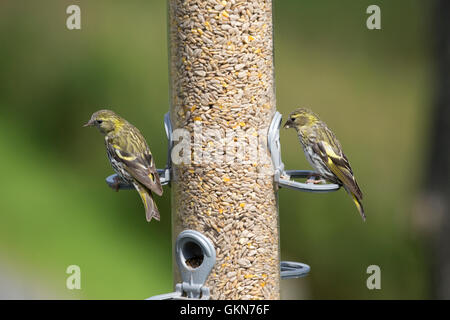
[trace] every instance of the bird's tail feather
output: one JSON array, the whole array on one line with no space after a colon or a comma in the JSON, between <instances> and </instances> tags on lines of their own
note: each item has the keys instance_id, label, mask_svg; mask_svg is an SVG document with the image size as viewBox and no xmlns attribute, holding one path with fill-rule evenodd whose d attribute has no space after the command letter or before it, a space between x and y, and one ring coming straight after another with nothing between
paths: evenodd
<instances>
[{"instance_id":1,"label":"bird's tail feather","mask_svg":"<svg viewBox=\"0 0 450 320\"><path fill-rule=\"evenodd\" d=\"M361 216L364 221L366 220L366 216L365 215L363 206L361 201L352 193L351 193L353 200Z\"/></svg>"},{"instance_id":2,"label":"bird's tail feather","mask_svg":"<svg viewBox=\"0 0 450 320\"><path fill-rule=\"evenodd\" d=\"M160 219L160 214L157 207L155 202L154 202L152 194L150 190L148 190L144 187L139 185L135 185L136 188L139 193L140 196L144 205L146 213L146 219L149 223L153 217L157 221L161 220Z\"/></svg>"}]
</instances>

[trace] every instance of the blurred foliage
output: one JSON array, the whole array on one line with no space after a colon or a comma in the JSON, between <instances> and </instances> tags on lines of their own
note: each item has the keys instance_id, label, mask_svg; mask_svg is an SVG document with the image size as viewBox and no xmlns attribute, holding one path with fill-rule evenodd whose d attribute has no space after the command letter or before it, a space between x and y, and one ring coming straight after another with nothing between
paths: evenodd
<instances>
[{"instance_id":1,"label":"blurred foliage","mask_svg":"<svg viewBox=\"0 0 450 320\"><path fill-rule=\"evenodd\" d=\"M81 127L95 110L105 107L113 109L136 125L147 138L159 167L165 166L166 142L162 119L168 108L166 1L38 1L8 0L0 2L0 138L2 183L0 207L0 259L12 265L22 274L45 282L45 291L64 298L111 298L140 299L172 290L170 219L170 188L157 202L163 217L159 223L146 224L141 202L135 192L111 192L103 180L110 173L101 136L93 130ZM310 277L294 280L299 294L307 288L308 298L428 298L429 272L421 240L410 227L410 214L425 151L430 107L429 8L423 0L378 1L279 0L274 3L276 81L278 110L285 115L297 106L307 106L317 112L337 134L350 160L365 195L367 222L362 222L349 197L342 191L330 194L306 194L284 189L279 192L282 258L309 263L313 267ZM283 131L281 135L286 168L309 168L293 131ZM66 269L69 264L78 264L82 271L82 291L73 293L65 289ZM67 5L79 4L82 11L82 30L68 31L65 26ZM366 288L366 267L372 264L380 265L382 273L382 290L370 291ZM366 9L371 3L381 6L382 30L371 31L366 28Z\"/></svg>"}]
</instances>

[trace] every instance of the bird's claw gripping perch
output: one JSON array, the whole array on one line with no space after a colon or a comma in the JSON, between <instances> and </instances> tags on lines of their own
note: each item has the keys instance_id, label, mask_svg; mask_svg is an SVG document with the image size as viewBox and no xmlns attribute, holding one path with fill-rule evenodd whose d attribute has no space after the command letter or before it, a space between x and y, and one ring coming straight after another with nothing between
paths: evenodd
<instances>
[{"instance_id":1,"label":"bird's claw gripping perch","mask_svg":"<svg viewBox=\"0 0 450 320\"><path fill-rule=\"evenodd\" d=\"M111 188L112 188L117 192L118 192L120 188L120 184L123 183L124 183L117 174L113 177L113 181L114 181L112 185L111 184Z\"/></svg>"},{"instance_id":2,"label":"bird's claw gripping perch","mask_svg":"<svg viewBox=\"0 0 450 320\"><path fill-rule=\"evenodd\" d=\"M307 179L306 184L323 184L327 182L323 179L318 179L315 177L311 177Z\"/></svg>"},{"instance_id":3,"label":"bird's claw gripping perch","mask_svg":"<svg viewBox=\"0 0 450 320\"><path fill-rule=\"evenodd\" d=\"M319 173L315 172L311 172L307 178L306 183L307 184L325 184L326 182L326 180L322 178L322 177Z\"/></svg>"},{"instance_id":4,"label":"bird's claw gripping perch","mask_svg":"<svg viewBox=\"0 0 450 320\"><path fill-rule=\"evenodd\" d=\"M116 191L123 190L131 190L135 189L133 185L127 183L120 179L117 174L112 174L106 178L106 182L110 188L111 188ZM158 173L160 177L160 181L161 185L166 185L168 184L170 180L166 180L166 170L168 169L157 169Z\"/></svg>"}]
</instances>

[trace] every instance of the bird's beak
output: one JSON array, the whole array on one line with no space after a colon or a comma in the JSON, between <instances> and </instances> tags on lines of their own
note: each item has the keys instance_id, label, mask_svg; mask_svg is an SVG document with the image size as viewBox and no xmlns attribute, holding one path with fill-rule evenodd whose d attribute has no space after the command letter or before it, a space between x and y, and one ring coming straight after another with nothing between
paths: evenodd
<instances>
[{"instance_id":1,"label":"bird's beak","mask_svg":"<svg viewBox=\"0 0 450 320\"><path fill-rule=\"evenodd\" d=\"M92 119L90 120L85 124L82 126L85 127L91 126L95 123L94 122Z\"/></svg>"},{"instance_id":2,"label":"bird's beak","mask_svg":"<svg viewBox=\"0 0 450 320\"><path fill-rule=\"evenodd\" d=\"M287 120L283 127L285 129L291 128L292 122L290 119L288 120Z\"/></svg>"}]
</instances>

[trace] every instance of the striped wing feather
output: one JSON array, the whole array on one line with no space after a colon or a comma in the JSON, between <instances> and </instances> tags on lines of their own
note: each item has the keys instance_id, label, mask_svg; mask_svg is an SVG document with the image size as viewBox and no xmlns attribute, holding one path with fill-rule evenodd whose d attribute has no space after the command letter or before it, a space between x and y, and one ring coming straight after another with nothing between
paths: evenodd
<instances>
[{"instance_id":1,"label":"striped wing feather","mask_svg":"<svg viewBox=\"0 0 450 320\"><path fill-rule=\"evenodd\" d=\"M162 185L161 187L159 176L155 167L152 155L144 139L138 130L134 128L127 130L127 135L121 137L121 139L115 139L112 145L114 149L114 153L116 160L123 162L126 165L125 170L135 179L140 183L159 196L161 196L163 192Z\"/></svg>"},{"instance_id":2,"label":"striped wing feather","mask_svg":"<svg viewBox=\"0 0 450 320\"><path fill-rule=\"evenodd\" d=\"M335 174L346 188L353 194L357 197L358 200L362 200L363 195L353 175L353 172L347 158L343 152L338 141L330 131L326 136L326 138L317 142L313 147L315 151L319 154L323 161L333 174Z\"/></svg>"},{"instance_id":3,"label":"striped wing feather","mask_svg":"<svg viewBox=\"0 0 450 320\"><path fill-rule=\"evenodd\" d=\"M121 159L126 165L126 169L136 180L159 196L161 196L163 192L162 185L161 187L159 176L154 165L151 153L145 153L141 156L137 156L134 160ZM121 153L124 154L123 150Z\"/></svg>"}]
</instances>

